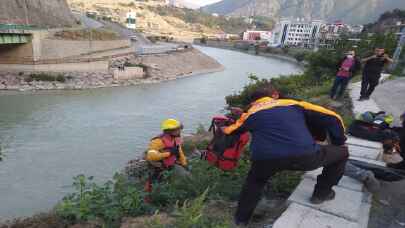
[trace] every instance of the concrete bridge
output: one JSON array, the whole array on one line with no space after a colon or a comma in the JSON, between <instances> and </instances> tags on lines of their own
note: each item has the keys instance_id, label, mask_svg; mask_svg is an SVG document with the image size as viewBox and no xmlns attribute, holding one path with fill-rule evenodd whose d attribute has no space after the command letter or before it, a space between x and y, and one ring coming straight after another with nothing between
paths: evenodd
<instances>
[{"instance_id":1,"label":"concrete bridge","mask_svg":"<svg viewBox=\"0 0 405 228\"><path fill-rule=\"evenodd\" d=\"M27 61L35 59L35 43L35 35L40 29L36 27L28 25L4 24L0 24L0 62L7 63L11 63L18 60Z\"/></svg>"},{"instance_id":2,"label":"concrete bridge","mask_svg":"<svg viewBox=\"0 0 405 228\"><path fill-rule=\"evenodd\" d=\"M22 44L27 43L31 41L32 31L37 29L35 27L24 25L3 24L0 24L0 45L17 44Z\"/></svg>"}]
</instances>

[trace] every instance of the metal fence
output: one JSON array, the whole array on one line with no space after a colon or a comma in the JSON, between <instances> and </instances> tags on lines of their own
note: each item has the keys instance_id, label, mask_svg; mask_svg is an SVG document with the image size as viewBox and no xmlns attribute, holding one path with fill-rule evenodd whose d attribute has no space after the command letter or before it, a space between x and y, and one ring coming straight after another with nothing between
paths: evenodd
<instances>
[{"instance_id":1,"label":"metal fence","mask_svg":"<svg viewBox=\"0 0 405 228\"><path fill-rule=\"evenodd\" d=\"M0 30L37 30L42 29L38 27L33 25L28 25L12 24L0 24Z\"/></svg>"}]
</instances>

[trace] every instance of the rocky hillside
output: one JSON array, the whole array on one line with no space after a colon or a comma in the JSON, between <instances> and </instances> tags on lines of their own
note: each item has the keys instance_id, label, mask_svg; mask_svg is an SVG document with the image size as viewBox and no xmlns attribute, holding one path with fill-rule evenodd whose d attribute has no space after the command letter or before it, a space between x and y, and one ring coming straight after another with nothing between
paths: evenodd
<instances>
[{"instance_id":1,"label":"rocky hillside","mask_svg":"<svg viewBox=\"0 0 405 228\"><path fill-rule=\"evenodd\" d=\"M391 30L393 26L394 26L399 22L405 23L405 10L400 10L396 9L396 10L385 12L387 13L382 14L378 20L374 23L367 24L365 27L365 31L368 32L372 32L383 33L387 31L387 30Z\"/></svg>"},{"instance_id":2,"label":"rocky hillside","mask_svg":"<svg viewBox=\"0 0 405 228\"><path fill-rule=\"evenodd\" d=\"M204 7L203 10L210 13L218 13L223 15L240 16L266 16L275 18L282 17L302 17L308 19L323 19L328 21L343 20L344 22L351 23L365 24L376 20L383 12L397 8L405 9L405 0L223 0L223 1Z\"/></svg>"},{"instance_id":3,"label":"rocky hillside","mask_svg":"<svg viewBox=\"0 0 405 228\"><path fill-rule=\"evenodd\" d=\"M67 0L72 9L83 12L90 11L95 11L104 16L112 17L113 20L121 23L125 23L126 13L132 11L137 13L137 28L141 31L148 35L162 35L172 37L176 39L188 41L203 35L212 36L224 30L228 32L238 32L246 29L246 25L244 24L242 19L237 19L227 20L223 17L217 18L205 13L189 9L184 9L171 7L167 7L162 0L137 1L129 0ZM223 28L230 28L229 30Z\"/></svg>"},{"instance_id":4,"label":"rocky hillside","mask_svg":"<svg viewBox=\"0 0 405 228\"><path fill-rule=\"evenodd\" d=\"M25 24L36 25L42 27L67 27L75 25L75 20L66 1L67 0L2 0L0 2L0 24Z\"/></svg>"}]
</instances>

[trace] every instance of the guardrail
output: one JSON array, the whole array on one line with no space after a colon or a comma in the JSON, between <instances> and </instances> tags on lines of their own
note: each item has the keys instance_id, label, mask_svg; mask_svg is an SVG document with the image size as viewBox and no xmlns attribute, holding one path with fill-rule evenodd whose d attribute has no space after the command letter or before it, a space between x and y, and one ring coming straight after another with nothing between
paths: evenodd
<instances>
[{"instance_id":1,"label":"guardrail","mask_svg":"<svg viewBox=\"0 0 405 228\"><path fill-rule=\"evenodd\" d=\"M0 24L0 30L37 30L41 29L41 28L34 25L27 25L11 24Z\"/></svg>"},{"instance_id":2,"label":"guardrail","mask_svg":"<svg viewBox=\"0 0 405 228\"><path fill-rule=\"evenodd\" d=\"M139 47L135 50L135 54L140 55L146 55L159 54L163 54L175 52L183 51L191 47L191 45L153 45L154 46L147 46ZM186 46L188 47L186 48L185 46Z\"/></svg>"},{"instance_id":3,"label":"guardrail","mask_svg":"<svg viewBox=\"0 0 405 228\"><path fill-rule=\"evenodd\" d=\"M32 65L53 64L57 64L78 63L94 62L101 61L107 61L111 59L127 56L134 55L133 51L128 53L123 53L109 56L105 56L92 58L85 58L69 57L62 59L50 59L33 61L32 59L28 58L8 59L4 59L0 58L0 64L21 64Z\"/></svg>"}]
</instances>

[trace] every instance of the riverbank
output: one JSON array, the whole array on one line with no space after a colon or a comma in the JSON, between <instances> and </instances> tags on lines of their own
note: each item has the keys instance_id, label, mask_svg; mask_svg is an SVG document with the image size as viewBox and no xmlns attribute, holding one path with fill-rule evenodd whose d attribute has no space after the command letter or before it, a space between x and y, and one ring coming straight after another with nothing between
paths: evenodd
<instances>
[{"instance_id":1,"label":"riverbank","mask_svg":"<svg viewBox=\"0 0 405 228\"><path fill-rule=\"evenodd\" d=\"M97 156L81 160L96 164L95 159L102 159L103 172L107 164L113 163L113 159L128 150L133 158L134 151L144 151L144 143L136 150L132 146L134 139L146 142L149 138L148 130L152 128L162 119L174 113L181 113L187 127L191 119L200 122L204 116L212 116L216 113L207 112L202 115L191 115L189 110L216 110L224 105L223 98L227 96L226 105L245 107L245 98L250 96L248 92L260 85L265 85L270 81L279 86L281 91L288 91L287 95L299 98L318 97L312 100L317 103L331 102L326 95L330 86L329 81L322 83L310 74L272 79L268 77L262 80L256 77L250 77L250 83L246 85L244 81L247 77L246 68L260 75L268 75L268 71L276 75L287 72L287 68L283 68L283 61L273 60L234 53L224 52L225 56L220 61L230 69L232 65L226 65L228 58L237 61L232 72L228 72L220 77L213 75L207 77L196 77L197 82L195 86L190 86L189 80L183 80L178 83L165 83L166 89L143 89L151 94L137 94L126 100L116 98L110 99L100 98L100 103L94 102L84 103L87 107L90 103L91 109L86 109L86 114L99 122L104 118L97 119L95 115L101 112L105 117L114 108L114 118L121 121L113 124L107 119L105 128L99 129L94 126L83 128L83 121L78 121L78 128L88 134L81 135L85 140L80 143L69 143L68 145L82 145L79 150L68 149L62 156L79 151L82 157L88 150L93 151L96 144L86 147L91 142L96 142L100 144L100 139L108 142L97 149ZM112 185L102 184L89 189L83 198L78 197L76 189L76 197L68 198L59 205L59 216L72 223L92 221L95 217L107 224L111 222L120 223L126 218L131 217L135 220L139 217L144 218L143 224L155 220L155 216L151 216L157 207L161 213L166 214L175 219L174 223L181 222L181 218L198 217L197 223L203 227L208 223L228 227L235 208L235 203L249 167L249 161L247 157L241 160L241 166L233 173L223 173L199 159L190 165L194 179L183 182L164 182L161 189L153 195L156 199L154 211L144 211L146 205L142 203L143 191L143 186L139 186L134 192L133 185L117 185L117 179ZM276 176L265 194L270 202L271 210L265 210L269 213L259 219L260 227L270 225L283 210L278 204L283 204L300 180L300 173L287 172ZM193 215L183 213L194 212L195 199L199 199L208 186L210 187L207 200L205 206L200 204L197 208L205 208L206 211L199 210ZM118 135L122 137L127 129L142 129L137 136L130 131L129 144L125 146L124 139L114 140L113 136ZM216 208L210 206L211 200L224 201L217 209L221 217L212 218L210 212ZM174 91L173 103L170 112L165 112L167 101L167 91ZM108 136L104 138L97 136L97 140L91 141L94 132L104 132L108 130ZM102 103L109 100L115 105L101 110ZM74 175L78 173L93 174L84 168L80 168L75 170ZM105 147L112 144L112 149L107 148L106 157L102 157ZM61 125L49 123L49 119L41 116L50 125L56 128ZM200 101L205 101L215 105L205 107ZM253 64L250 60L259 62L263 61L262 67ZM143 117L149 124L143 125L138 122ZM197 143L201 150L207 147L205 143ZM60 171L67 173L72 165L67 163L68 167ZM92 186L92 180L85 179L86 186ZM230 86L234 82L244 82L236 87ZM63 122L71 129L72 125L67 119ZM153 107L160 107L154 110L150 104L151 99L155 99ZM239 90L245 84L243 91L235 93L235 89ZM186 104L179 109L173 105ZM63 110L70 110L69 106L63 105ZM122 204L124 198L133 200ZM215 88L201 85L220 85ZM347 105L339 105L340 109L346 109ZM127 210L128 203L135 206ZM122 186L126 187L116 189L111 186ZM118 91L128 98L128 93ZM179 207L173 207L180 199ZM126 107L121 112L117 111L121 107ZM179 86L178 90L174 90L172 86ZM222 102L215 101L218 96ZM204 93L203 89L212 89ZM217 92L223 92L220 98ZM59 146L56 152L63 150ZM183 204L183 199L190 199ZM134 109L126 109L132 105ZM192 227L190 226L173 226L177 227ZM275 67L271 69L272 61ZM70 137L64 137L65 142ZM76 103L69 100L69 104ZM156 118L159 113L163 115ZM289 74L297 74L296 71ZM209 77L212 81L206 81ZM84 97L78 97L81 101ZM49 100L45 102L49 106ZM95 108L94 103L99 104ZM117 145L120 150L116 151ZM134 225L131 227L142 227ZM76 121L77 116L73 116Z\"/></svg>"},{"instance_id":2,"label":"riverbank","mask_svg":"<svg viewBox=\"0 0 405 228\"><path fill-rule=\"evenodd\" d=\"M222 41L208 40L204 43L197 39L193 41L195 45L197 45L205 47L210 47L223 49L228 50L237 51L248 54L260 56L265 57L274 58L289 62L297 65L301 67L302 68L304 68L305 64L304 63L299 61L294 57L293 56L279 53L271 53L266 51L262 48L259 48L257 54L255 49L254 51L254 46L249 44L245 42L236 42Z\"/></svg>"},{"instance_id":3,"label":"riverbank","mask_svg":"<svg viewBox=\"0 0 405 228\"><path fill-rule=\"evenodd\" d=\"M64 71L60 64L58 67L63 70L54 71L50 70L45 72L17 71L0 72L0 90L28 91L39 90L75 90L111 87L156 83L187 77L195 75L216 72L224 70L224 67L214 59L198 50L193 48L173 53L136 56L132 55L122 57L108 61L85 63L90 70L92 65L96 64L99 70L84 71L78 72ZM143 73L130 75L124 79L117 78L117 72L126 74L130 67L120 71L116 67L123 64L130 66L142 66ZM49 70L56 66L48 66ZM103 65L100 69L99 65Z\"/></svg>"}]
</instances>

